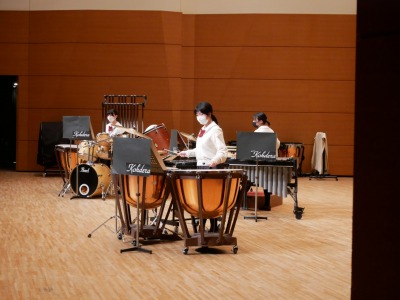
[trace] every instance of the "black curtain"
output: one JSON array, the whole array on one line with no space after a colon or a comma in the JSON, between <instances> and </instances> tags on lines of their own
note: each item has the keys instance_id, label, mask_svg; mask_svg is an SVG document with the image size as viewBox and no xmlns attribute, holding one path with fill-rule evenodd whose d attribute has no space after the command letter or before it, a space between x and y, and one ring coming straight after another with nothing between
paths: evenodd
<instances>
[{"instance_id":1,"label":"black curtain","mask_svg":"<svg viewBox=\"0 0 400 300\"><path fill-rule=\"evenodd\" d=\"M68 144L71 142L67 139L63 139L63 122L42 122L40 125L38 144L37 163L47 168L57 166L57 160L55 152L55 145L60 144Z\"/></svg>"}]
</instances>

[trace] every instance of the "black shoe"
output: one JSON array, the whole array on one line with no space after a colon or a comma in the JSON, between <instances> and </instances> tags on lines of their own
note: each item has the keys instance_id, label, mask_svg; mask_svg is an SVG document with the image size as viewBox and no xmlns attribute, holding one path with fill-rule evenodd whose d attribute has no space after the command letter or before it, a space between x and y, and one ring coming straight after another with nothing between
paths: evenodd
<instances>
[{"instance_id":1,"label":"black shoe","mask_svg":"<svg viewBox=\"0 0 400 300\"><path fill-rule=\"evenodd\" d=\"M260 210L269 211L271 211L271 206L265 206L265 205L261 207Z\"/></svg>"}]
</instances>

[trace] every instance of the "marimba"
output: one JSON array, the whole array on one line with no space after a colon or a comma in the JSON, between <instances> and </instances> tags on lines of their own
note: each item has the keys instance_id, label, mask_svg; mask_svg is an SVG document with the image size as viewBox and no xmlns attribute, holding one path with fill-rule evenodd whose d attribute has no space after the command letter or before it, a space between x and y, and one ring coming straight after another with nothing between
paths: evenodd
<instances>
[{"instance_id":1,"label":"marimba","mask_svg":"<svg viewBox=\"0 0 400 300\"><path fill-rule=\"evenodd\" d=\"M229 165L229 169L242 169L246 171L249 181L254 182L257 176L258 178L258 185L268 190L272 194L286 198L288 194L294 199L294 208L293 212L296 218L301 220L304 208L299 207L297 197L298 185L297 158L279 158L273 161L257 161L247 160L229 159L225 162Z\"/></svg>"}]
</instances>

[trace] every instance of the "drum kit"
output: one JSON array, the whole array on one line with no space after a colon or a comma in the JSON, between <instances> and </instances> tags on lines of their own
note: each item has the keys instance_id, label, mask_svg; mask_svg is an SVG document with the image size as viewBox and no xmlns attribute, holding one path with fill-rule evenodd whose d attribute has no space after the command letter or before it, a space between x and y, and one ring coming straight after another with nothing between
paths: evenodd
<instances>
[{"instance_id":1,"label":"drum kit","mask_svg":"<svg viewBox=\"0 0 400 300\"><path fill-rule=\"evenodd\" d=\"M99 159L107 160L111 160L111 142L109 137L105 138L98 133L97 141L87 140L83 140L77 145L56 145L57 155L60 166L64 171L64 185L62 190L60 191L59 196L64 196L67 191L71 189L77 195L72 198L79 197L93 197L101 195L104 200L110 187L111 181L111 171L107 163L100 162Z\"/></svg>"},{"instance_id":2,"label":"drum kit","mask_svg":"<svg viewBox=\"0 0 400 300\"><path fill-rule=\"evenodd\" d=\"M111 187L111 171L109 166L111 162L113 139L109 133L97 133L96 140L81 140L78 145L72 144L68 144L56 145L57 158L60 166L64 171L63 179L64 183L63 189L60 191L59 196L64 196L67 191L71 189L77 195L74 197L93 197L101 195L104 200Z\"/></svg>"},{"instance_id":3,"label":"drum kit","mask_svg":"<svg viewBox=\"0 0 400 300\"><path fill-rule=\"evenodd\" d=\"M78 145L72 144L58 144L55 148L59 165L64 171L63 181L64 185L58 196L64 196L67 191L71 189L77 195L74 197L93 197L101 195L104 200L109 191L112 183L110 166L113 153L113 138L107 132L101 132L96 135L96 140L81 140ZM142 134L133 128L128 128L116 125L116 127L120 127L126 133L117 137L128 138L129 134L141 138L152 139L159 151L163 151L162 149L169 147L169 135L165 126L161 125L153 125Z\"/></svg>"}]
</instances>

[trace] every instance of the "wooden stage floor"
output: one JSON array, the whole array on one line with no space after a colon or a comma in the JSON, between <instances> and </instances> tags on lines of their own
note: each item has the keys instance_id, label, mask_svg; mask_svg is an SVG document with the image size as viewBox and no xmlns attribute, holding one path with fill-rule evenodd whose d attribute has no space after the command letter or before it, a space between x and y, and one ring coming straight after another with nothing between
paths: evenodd
<instances>
[{"instance_id":1,"label":"wooden stage floor","mask_svg":"<svg viewBox=\"0 0 400 300\"><path fill-rule=\"evenodd\" d=\"M166 242L142 246L154 253L130 252L120 253L121 249L132 247L129 236L120 241L114 232L115 222L111 221L88 237L90 232L114 214L114 198L72 199L70 191L63 197L58 196L62 186L62 178L55 176L43 177L42 173L0 170L0 229L1 235L0 254L0 299L212 299L350 299L351 277L353 178L323 179L299 178L298 205L305 208L302 220L297 220L293 213L293 201L291 197L283 199L283 205L274 208L270 212L258 211L258 216L267 216L269 220L247 220L243 218L253 212L242 210L234 233L238 240L238 253L233 255L231 246L218 246L219 254L201 254L191 248L186 256L182 253L183 241Z\"/></svg>"}]
</instances>

